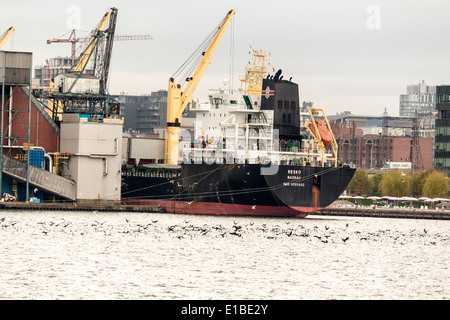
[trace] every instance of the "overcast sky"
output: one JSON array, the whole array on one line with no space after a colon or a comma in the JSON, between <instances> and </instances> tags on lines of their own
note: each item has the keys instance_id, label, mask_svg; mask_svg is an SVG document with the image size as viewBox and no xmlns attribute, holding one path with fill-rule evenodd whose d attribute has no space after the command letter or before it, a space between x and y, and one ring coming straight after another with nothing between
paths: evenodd
<instances>
[{"instance_id":1,"label":"overcast sky","mask_svg":"<svg viewBox=\"0 0 450 320\"><path fill-rule=\"evenodd\" d=\"M34 65L43 65L46 58L71 55L71 44L46 44L47 39L69 35L72 28L76 27L78 36L87 36L111 6L119 8L116 35L151 35L154 40L138 41L118 41L114 43L109 89L110 93L147 94L167 87L168 79L220 21L224 18L229 9L235 9L234 26L234 87L239 88L238 74L243 73L246 63L250 60L249 45L266 50L271 53L270 62L275 69L283 69L284 78L292 77L299 84L301 101L314 101L314 106L324 108L329 115L348 110L356 114L382 114L385 107L392 116L399 114L399 95L406 92L406 86L423 80L430 85L450 84L450 2L446 0L370 0L328 0L305 1L283 0L273 1L261 0L219 1L207 0L137 1L133 0L99 1L82 0L78 1L2 1L0 7L0 34L13 24L17 30L4 46L4 50L32 51ZM202 101L207 95L208 89L222 86L222 80L230 76L230 27L222 41L195 94Z\"/></svg>"}]
</instances>

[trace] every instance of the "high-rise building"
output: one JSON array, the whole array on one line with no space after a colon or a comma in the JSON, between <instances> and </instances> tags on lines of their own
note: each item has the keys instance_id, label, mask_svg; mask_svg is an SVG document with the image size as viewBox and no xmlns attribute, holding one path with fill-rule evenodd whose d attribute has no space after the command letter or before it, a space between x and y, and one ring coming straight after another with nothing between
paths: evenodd
<instances>
[{"instance_id":1,"label":"high-rise building","mask_svg":"<svg viewBox=\"0 0 450 320\"><path fill-rule=\"evenodd\" d=\"M150 95L119 95L118 99L120 103L121 114L124 118L124 122L123 127L124 131L137 131L141 133L155 133L154 129L161 126L165 127L167 124L167 90L161 90L150 93ZM189 104L183 113L183 117L189 117Z\"/></svg>"},{"instance_id":2,"label":"high-rise building","mask_svg":"<svg viewBox=\"0 0 450 320\"><path fill-rule=\"evenodd\" d=\"M416 112L421 115L425 114L429 114L435 111L436 97L436 86L430 86L426 85L424 79L417 85L407 85L407 94L401 94L400 97L399 116L414 116Z\"/></svg>"},{"instance_id":3,"label":"high-rise building","mask_svg":"<svg viewBox=\"0 0 450 320\"><path fill-rule=\"evenodd\" d=\"M166 115L167 91L163 90L153 92L149 95L120 95L118 99L121 105L121 113L124 117L124 123L123 130L132 130L144 133L153 133L153 128L160 126L165 123Z\"/></svg>"},{"instance_id":4,"label":"high-rise building","mask_svg":"<svg viewBox=\"0 0 450 320\"><path fill-rule=\"evenodd\" d=\"M57 56L59 57L51 58L47 59L45 64L40 66L35 66L34 71L34 78L39 80L34 89L40 88L45 89L49 88L50 79L55 78L59 74L68 72L76 62L78 60L75 58ZM86 68L84 72L85 74L92 75L94 71L90 63Z\"/></svg>"},{"instance_id":5,"label":"high-rise building","mask_svg":"<svg viewBox=\"0 0 450 320\"><path fill-rule=\"evenodd\" d=\"M435 139L434 160L434 165L436 169L444 171L448 174L450 173L450 85L443 86L437 86L436 91L436 108L437 112L436 121Z\"/></svg>"}]
</instances>

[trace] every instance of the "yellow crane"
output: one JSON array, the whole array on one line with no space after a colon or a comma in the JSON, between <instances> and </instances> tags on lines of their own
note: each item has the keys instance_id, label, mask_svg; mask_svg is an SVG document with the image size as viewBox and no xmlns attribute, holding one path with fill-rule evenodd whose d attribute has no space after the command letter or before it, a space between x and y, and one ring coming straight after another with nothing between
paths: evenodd
<instances>
[{"instance_id":1,"label":"yellow crane","mask_svg":"<svg viewBox=\"0 0 450 320\"><path fill-rule=\"evenodd\" d=\"M76 66L72 69L71 73L79 74L83 72L90 59L91 56L95 49L100 37L102 37L107 23L112 13L118 10L112 7L111 11L106 12L96 29L90 38L89 43L86 48L82 53L79 58Z\"/></svg>"},{"instance_id":2,"label":"yellow crane","mask_svg":"<svg viewBox=\"0 0 450 320\"><path fill-rule=\"evenodd\" d=\"M192 101L193 94L207 67L211 62L216 49L222 38L236 10L231 9L227 14L218 28L207 49L202 54L203 56L195 71L192 76L187 78L188 82L186 87L182 93L181 89L181 85L176 83L173 77L169 79L169 82L167 98L167 131L165 143L165 163L173 165L177 164L178 156L178 149L180 129L182 114L189 102Z\"/></svg>"},{"instance_id":3,"label":"yellow crane","mask_svg":"<svg viewBox=\"0 0 450 320\"><path fill-rule=\"evenodd\" d=\"M101 20L92 34L86 47L80 55L76 64L70 69L69 73L75 74L79 76L82 74L88 64L93 53L95 52L100 40L104 35L106 31L105 29L107 25L108 21L110 21L109 29L115 28L115 20L117 17L118 8L111 8L111 10L105 13ZM101 93L103 94L104 88L106 85L106 79L108 74L112 45L112 40L108 41L109 47L105 50L109 51L105 55L102 65L103 70L100 75L100 82L103 89ZM49 98L48 103L49 112L53 112L59 115L62 111L62 104L58 101L53 101ZM54 84L53 79L50 79L49 90L51 96L54 92ZM68 91L70 92L75 85L76 81L74 81ZM109 33L113 33L114 30L108 30ZM108 39L110 36L108 33Z\"/></svg>"},{"instance_id":4,"label":"yellow crane","mask_svg":"<svg viewBox=\"0 0 450 320\"><path fill-rule=\"evenodd\" d=\"M7 29L7 30L0 38L0 51L1 49L2 48L4 44L15 29L14 25L13 27L12 25L11 27Z\"/></svg>"}]
</instances>

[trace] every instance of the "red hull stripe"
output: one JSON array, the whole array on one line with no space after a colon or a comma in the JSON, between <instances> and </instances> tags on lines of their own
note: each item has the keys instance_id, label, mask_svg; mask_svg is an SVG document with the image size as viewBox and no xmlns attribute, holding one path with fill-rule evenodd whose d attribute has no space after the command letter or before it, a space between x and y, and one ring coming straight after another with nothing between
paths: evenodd
<instances>
[{"instance_id":1,"label":"red hull stripe","mask_svg":"<svg viewBox=\"0 0 450 320\"><path fill-rule=\"evenodd\" d=\"M255 216L278 217L305 217L310 213L323 208L301 207L269 206L255 205L228 204L208 202L195 202L160 200L153 200L133 199L122 199L122 202L127 205L134 205L157 206L164 208L165 212L170 213L190 214L201 215L215 215L238 216Z\"/></svg>"}]
</instances>

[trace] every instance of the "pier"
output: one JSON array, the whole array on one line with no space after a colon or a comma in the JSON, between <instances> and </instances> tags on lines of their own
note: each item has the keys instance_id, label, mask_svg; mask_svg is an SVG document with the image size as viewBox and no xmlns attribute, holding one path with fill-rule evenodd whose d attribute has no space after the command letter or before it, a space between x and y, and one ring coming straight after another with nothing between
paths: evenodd
<instances>
[{"instance_id":1,"label":"pier","mask_svg":"<svg viewBox=\"0 0 450 320\"><path fill-rule=\"evenodd\" d=\"M328 207L310 214L310 215L333 216L367 217L382 218L395 218L418 219L450 220L450 210L435 209L405 208L374 208L369 206L351 207L340 207L332 205ZM0 210L25 210L48 211L77 211L132 212L155 213L163 213L165 209L155 206L133 205L113 204L109 205L103 204L90 204L64 203L43 203L21 202L0 202Z\"/></svg>"},{"instance_id":2,"label":"pier","mask_svg":"<svg viewBox=\"0 0 450 320\"><path fill-rule=\"evenodd\" d=\"M88 211L121 212L137 212L158 213L162 213L163 211L162 207L152 206L126 205L116 204L107 205L105 204L89 204L67 203L42 203L20 202L2 202L0 205L0 210L26 210L49 211L53 210L58 211Z\"/></svg>"},{"instance_id":3,"label":"pier","mask_svg":"<svg viewBox=\"0 0 450 320\"><path fill-rule=\"evenodd\" d=\"M378 208L374 208L370 206L348 207L343 207L331 206L316 212L312 213L312 215L339 216L367 217L388 218L396 218L421 219L450 220L450 210L434 209L426 209L406 207L407 208L392 208L386 207Z\"/></svg>"}]
</instances>

